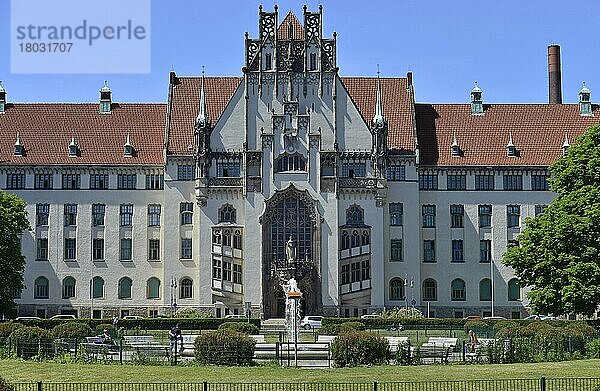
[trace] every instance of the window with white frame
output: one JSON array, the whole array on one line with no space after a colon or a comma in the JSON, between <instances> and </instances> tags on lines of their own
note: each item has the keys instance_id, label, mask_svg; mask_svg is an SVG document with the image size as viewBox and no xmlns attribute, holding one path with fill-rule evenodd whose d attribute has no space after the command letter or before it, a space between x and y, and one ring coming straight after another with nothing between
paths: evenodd
<instances>
[{"instance_id":1,"label":"window with white frame","mask_svg":"<svg viewBox=\"0 0 600 391\"><path fill-rule=\"evenodd\" d=\"M403 259L403 255L402 240L400 239L391 239L390 242L390 261L393 262L401 262Z\"/></svg>"},{"instance_id":2,"label":"window with white frame","mask_svg":"<svg viewBox=\"0 0 600 391\"><path fill-rule=\"evenodd\" d=\"M94 238L92 242L92 256L93 260L103 260L104 258L104 239L100 238Z\"/></svg>"},{"instance_id":3,"label":"window with white frame","mask_svg":"<svg viewBox=\"0 0 600 391\"><path fill-rule=\"evenodd\" d=\"M183 202L181 203L180 203L181 225L191 225L193 222L193 203L189 202Z\"/></svg>"},{"instance_id":4,"label":"window with white frame","mask_svg":"<svg viewBox=\"0 0 600 391\"><path fill-rule=\"evenodd\" d=\"M475 177L475 190L482 191L487 191L494 190L495 186L495 178L493 174L476 174Z\"/></svg>"},{"instance_id":5,"label":"window with white frame","mask_svg":"<svg viewBox=\"0 0 600 391\"><path fill-rule=\"evenodd\" d=\"M451 282L451 300L454 301L465 301L466 299L466 285L463 279L456 279Z\"/></svg>"},{"instance_id":6,"label":"window with white frame","mask_svg":"<svg viewBox=\"0 0 600 391\"><path fill-rule=\"evenodd\" d=\"M72 190L75 189L80 189L81 180L80 179L80 174L62 174L62 189Z\"/></svg>"},{"instance_id":7,"label":"window with white frame","mask_svg":"<svg viewBox=\"0 0 600 391\"><path fill-rule=\"evenodd\" d=\"M164 176L161 174L147 174L146 177L146 189L149 190L154 190L163 189L164 187Z\"/></svg>"},{"instance_id":8,"label":"window with white frame","mask_svg":"<svg viewBox=\"0 0 600 391\"><path fill-rule=\"evenodd\" d=\"M390 293L389 298L390 296L390 300L403 300L405 299L404 288L404 283L403 279L399 278L396 277L391 280L389 285Z\"/></svg>"},{"instance_id":9,"label":"window with white frame","mask_svg":"<svg viewBox=\"0 0 600 391\"><path fill-rule=\"evenodd\" d=\"M193 282L190 278L185 278L181 280L180 285L180 299L185 299L192 298L193 296Z\"/></svg>"},{"instance_id":10,"label":"window with white frame","mask_svg":"<svg viewBox=\"0 0 600 391\"><path fill-rule=\"evenodd\" d=\"M133 212L133 205L131 204L121 204L120 207L120 225L123 226L131 226L132 224Z\"/></svg>"},{"instance_id":11,"label":"window with white frame","mask_svg":"<svg viewBox=\"0 0 600 391\"><path fill-rule=\"evenodd\" d=\"M117 188L123 190L131 190L136 189L137 181L137 175L135 174L118 174L117 179Z\"/></svg>"},{"instance_id":12,"label":"window with white frame","mask_svg":"<svg viewBox=\"0 0 600 391\"><path fill-rule=\"evenodd\" d=\"M549 175L531 175L531 189L534 191L548 191L549 189L548 183Z\"/></svg>"},{"instance_id":13,"label":"window with white frame","mask_svg":"<svg viewBox=\"0 0 600 391\"><path fill-rule=\"evenodd\" d=\"M49 297L49 280L45 277L41 276L41 277L36 278L34 282L34 298L37 299L48 299Z\"/></svg>"},{"instance_id":14,"label":"window with white frame","mask_svg":"<svg viewBox=\"0 0 600 391\"><path fill-rule=\"evenodd\" d=\"M73 298L75 297L76 285L76 281L73 277L69 276L65 278L64 278L62 282L62 298L65 299Z\"/></svg>"},{"instance_id":15,"label":"window with white frame","mask_svg":"<svg viewBox=\"0 0 600 391\"><path fill-rule=\"evenodd\" d=\"M306 160L303 155L297 154L288 154L286 153L281 155L277 158L274 166L275 168L275 172L285 172L302 171L306 171Z\"/></svg>"},{"instance_id":16,"label":"window with white frame","mask_svg":"<svg viewBox=\"0 0 600 391\"><path fill-rule=\"evenodd\" d=\"M433 240L424 240L423 243L423 262L428 263L432 263L436 262L435 251L435 241Z\"/></svg>"},{"instance_id":17,"label":"window with white frame","mask_svg":"<svg viewBox=\"0 0 600 391\"><path fill-rule=\"evenodd\" d=\"M9 189L23 189L25 188L26 178L25 174L17 173L18 174L10 173L7 176L6 188Z\"/></svg>"},{"instance_id":18,"label":"window with white frame","mask_svg":"<svg viewBox=\"0 0 600 391\"><path fill-rule=\"evenodd\" d=\"M181 259L192 259L192 239L190 238L182 238L181 241L181 256L180 254Z\"/></svg>"},{"instance_id":19,"label":"window with white frame","mask_svg":"<svg viewBox=\"0 0 600 391\"><path fill-rule=\"evenodd\" d=\"M67 260L75 260L76 258L76 239L74 238L65 238L64 241L64 259Z\"/></svg>"},{"instance_id":20,"label":"window with white frame","mask_svg":"<svg viewBox=\"0 0 600 391\"><path fill-rule=\"evenodd\" d=\"M48 238L38 238L36 241L36 256L37 254L36 260L48 260Z\"/></svg>"},{"instance_id":21,"label":"window with white frame","mask_svg":"<svg viewBox=\"0 0 600 391\"><path fill-rule=\"evenodd\" d=\"M157 204L149 204L148 207L148 226L160 226L161 214L161 205Z\"/></svg>"},{"instance_id":22,"label":"window with white frame","mask_svg":"<svg viewBox=\"0 0 600 391\"><path fill-rule=\"evenodd\" d=\"M466 175L462 174L451 174L447 175L447 190L466 190Z\"/></svg>"},{"instance_id":23,"label":"window with white frame","mask_svg":"<svg viewBox=\"0 0 600 391\"><path fill-rule=\"evenodd\" d=\"M100 190L104 190L109 188L109 176L106 174L90 174L90 181L89 185L90 189Z\"/></svg>"},{"instance_id":24,"label":"window with white frame","mask_svg":"<svg viewBox=\"0 0 600 391\"><path fill-rule=\"evenodd\" d=\"M463 226L464 214L464 206L459 204L453 204L455 205L450 205L451 225L452 228L462 228Z\"/></svg>"},{"instance_id":25,"label":"window with white frame","mask_svg":"<svg viewBox=\"0 0 600 391\"><path fill-rule=\"evenodd\" d=\"M434 279L430 278L423 280L423 300L426 301L436 301L437 299L437 283Z\"/></svg>"},{"instance_id":26,"label":"window with white frame","mask_svg":"<svg viewBox=\"0 0 600 391\"><path fill-rule=\"evenodd\" d=\"M95 226L104 226L105 214L105 205L103 204L93 204L92 207L92 225Z\"/></svg>"},{"instance_id":27,"label":"window with white frame","mask_svg":"<svg viewBox=\"0 0 600 391\"><path fill-rule=\"evenodd\" d=\"M242 265L233 263L233 283L240 284L242 284Z\"/></svg>"},{"instance_id":28,"label":"window with white frame","mask_svg":"<svg viewBox=\"0 0 600 391\"><path fill-rule=\"evenodd\" d=\"M240 162L238 158L234 160L217 160L217 177L240 177Z\"/></svg>"},{"instance_id":29,"label":"window with white frame","mask_svg":"<svg viewBox=\"0 0 600 391\"><path fill-rule=\"evenodd\" d=\"M235 208L231 205L229 204L225 204L220 208L219 213L219 223L224 222L235 223L236 221L236 212Z\"/></svg>"},{"instance_id":30,"label":"window with white frame","mask_svg":"<svg viewBox=\"0 0 600 391\"><path fill-rule=\"evenodd\" d=\"M503 189L506 191L518 191L523 190L523 186L522 175L518 174L505 174L503 177Z\"/></svg>"},{"instance_id":31,"label":"window with white frame","mask_svg":"<svg viewBox=\"0 0 600 391\"><path fill-rule=\"evenodd\" d=\"M158 239L149 239L149 244L148 259L151 260L159 260L160 258L160 240Z\"/></svg>"},{"instance_id":32,"label":"window with white frame","mask_svg":"<svg viewBox=\"0 0 600 391\"><path fill-rule=\"evenodd\" d=\"M404 181L405 179L405 165L399 164L391 164L387 166L387 180L390 181Z\"/></svg>"},{"instance_id":33,"label":"window with white frame","mask_svg":"<svg viewBox=\"0 0 600 391\"><path fill-rule=\"evenodd\" d=\"M37 189L52 189L53 187L53 174L43 173L41 174L35 174L34 179L34 188Z\"/></svg>"},{"instance_id":34,"label":"window with white frame","mask_svg":"<svg viewBox=\"0 0 600 391\"><path fill-rule=\"evenodd\" d=\"M480 240L480 262L483 263L487 263L491 262L492 258L492 251L491 240Z\"/></svg>"},{"instance_id":35,"label":"window with white frame","mask_svg":"<svg viewBox=\"0 0 600 391\"><path fill-rule=\"evenodd\" d=\"M341 170L340 177L345 178L366 177L366 161L362 160L342 159L341 164Z\"/></svg>"},{"instance_id":36,"label":"window with white frame","mask_svg":"<svg viewBox=\"0 0 600 391\"><path fill-rule=\"evenodd\" d=\"M194 165L190 164L178 164L177 167L177 180L182 181L190 181L194 179Z\"/></svg>"},{"instance_id":37,"label":"window with white frame","mask_svg":"<svg viewBox=\"0 0 600 391\"><path fill-rule=\"evenodd\" d=\"M429 173L421 173L423 174L419 174L419 190L437 190L438 188L438 176L436 172L435 174Z\"/></svg>"},{"instance_id":38,"label":"window with white frame","mask_svg":"<svg viewBox=\"0 0 600 391\"><path fill-rule=\"evenodd\" d=\"M47 226L49 221L50 204L37 204L36 207L36 225L39 226Z\"/></svg>"},{"instance_id":39,"label":"window with white frame","mask_svg":"<svg viewBox=\"0 0 600 391\"><path fill-rule=\"evenodd\" d=\"M492 219L492 206L490 205L479 205L478 209L479 225L480 228L489 227L491 227Z\"/></svg>"},{"instance_id":40,"label":"window with white frame","mask_svg":"<svg viewBox=\"0 0 600 391\"><path fill-rule=\"evenodd\" d=\"M452 240L452 262L456 262L460 263L464 262L464 244L463 240Z\"/></svg>"},{"instance_id":41,"label":"window with white frame","mask_svg":"<svg viewBox=\"0 0 600 391\"><path fill-rule=\"evenodd\" d=\"M120 241L120 260L123 261L131 261L132 259L132 239L130 238L121 238Z\"/></svg>"}]
</instances>

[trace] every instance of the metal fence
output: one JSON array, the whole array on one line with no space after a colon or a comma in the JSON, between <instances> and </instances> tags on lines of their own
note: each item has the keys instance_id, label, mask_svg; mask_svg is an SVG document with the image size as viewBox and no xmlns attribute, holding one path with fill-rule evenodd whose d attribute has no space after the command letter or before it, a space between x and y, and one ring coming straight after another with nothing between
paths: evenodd
<instances>
[{"instance_id":1,"label":"metal fence","mask_svg":"<svg viewBox=\"0 0 600 391\"><path fill-rule=\"evenodd\" d=\"M600 390L600 378L542 378L533 379L470 380L450 381L396 382L348 383L211 383L207 382L199 383L43 383L14 383L15 391L596 391Z\"/></svg>"}]
</instances>

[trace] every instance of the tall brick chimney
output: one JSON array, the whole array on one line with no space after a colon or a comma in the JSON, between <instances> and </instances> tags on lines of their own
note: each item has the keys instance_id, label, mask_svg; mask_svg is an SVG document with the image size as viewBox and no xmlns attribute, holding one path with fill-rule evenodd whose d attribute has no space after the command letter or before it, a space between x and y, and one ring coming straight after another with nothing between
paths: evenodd
<instances>
[{"instance_id":1,"label":"tall brick chimney","mask_svg":"<svg viewBox=\"0 0 600 391\"><path fill-rule=\"evenodd\" d=\"M548 66L549 88L549 104L562 104L561 68L560 49L559 45L554 44L548 46Z\"/></svg>"}]
</instances>

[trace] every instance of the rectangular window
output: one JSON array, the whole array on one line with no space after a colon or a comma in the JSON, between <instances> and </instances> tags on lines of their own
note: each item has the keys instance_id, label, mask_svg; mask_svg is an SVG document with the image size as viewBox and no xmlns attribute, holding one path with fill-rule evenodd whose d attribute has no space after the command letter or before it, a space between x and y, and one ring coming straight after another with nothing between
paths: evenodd
<instances>
[{"instance_id":1,"label":"rectangular window","mask_svg":"<svg viewBox=\"0 0 600 391\"><path fill-rule=\"evenodd\" d=\"M267 71L272 69L272 54L270 53L266 53L265 56L265 70L267 70Z\"/></svg>"},{"instance_id":2,"label":"rectangular window","mask_svg":"<svg viewBox=\"0 0 600 391\"><path fill-rule=\"evenodd\" d=\"M77 204L65 204L64 207L64 225L67 226L72 226L77 224Z\"/></svg>"},{"instance_id":3,"label":"rectangular window","mask_svg":"<svg viewBox=\"0 0 600 391\"><path fill-rule=\"evenodd\" d=\"M120 207L120 225L123 226L131 226L132 224L133 210L133 205L131 204L121 204Z\"/></svg>"},{"instance_id":4,"label":"rectangular window","mask_svg":"<svg viewBox=\"0 0 600 391\"><path fill-rule=\"evenodd\" d=\"M193 203L185 202L181 203L180 203L181 225L191 225L193 220Z\"/></svg>"},{"instance_id":5,"label":"rectangular window","mask_svg":"<svg viewBox=\"0 0 600 391\"><path fill-rule=\"evenodd\" d=\"M160 240L158 239L150 239L149 242L149 255L148 259L151 260L159 260L160 258Z\"/></svg>"},{"instance_id":6,"label":"rectangular window","mask_svg":"<svg viewBox=\"0 0 600 391\"><path fill-rule=\"evenodd\" d=\"M217 279L220 280L222 275L222 273L221 260L217 259L213 259L213 266L212 275L213 279Z\"/></svg>"},{"instance_id":7,"label":"rectangular window","mask_svg":"<svg viewBox=\"0 0 600 391\"><path fill-rule=\"evenodd\" d=\"M105 205L103 204L93 204L92 207L92 222L93 226L104 226L105 212Z\"/></svg>"},{"instance_id":8,"label":"rectangular window","mask_svg":"<svg viewBox=\"0 0 600 391\"><path fill-rule=\"evenodd\" d=\"M104 239L100 238L94 238L93 241L92 246L92 250L93 260L103 260L104 258Z\"/></svg>"},{"instance_id":9,"label":"rectangular window","mask_svg":"<svg viewBox=\"0 0 600 391\"><path fill-rule=\"evenodd\" d=\"M74 238L65 238L64 241L64 259L67 260L75 260L76 258L76 239Z\"/></svg>"},{"instance_id":10,"label":"rectangular window","mask_svg":"<svg viewBox=\"0 0 600 391\"><path fill-rule=\"evenodd\" d=\"M480 262L483 263L487 263L491 262L492 257L491 240L480 240Z\"/></svg>"},{"instance_id":11,"label":"rectangular window","mask_svg":"<svg viewBox=\"0 0 600 391\"><path fill-rule=\"evenodd\" d=\"M389 165L387 168L387 180L390 181L404 181L405 179L405 165L399 165L395 164L397 165Z\"/></svg>"},{"instance_id":12,"label":"rectangular window","mask_svg":"<svg viewBox=\"0 0 600 391\"><path fill-rule=\"evenodd\" d=\"M242 266L238 264L233 264L233 283L240 284L242 284Z\"/></svg>"},{"instance_id":13,"label":"rectangular window","mask_svg":"<svg viewBox=\"0 0 600 391\"><path fill-rule=\"evenodd\" d=\"M37 239L37 255L36 259L39 260L48 260L48 239L46 238L41 238Z\"/></svg>"},{"instance_id":14,"label":"rectangular window","mask_svg":"<svg viewBox=\"0 0 600 391\"><path fill-rule=\"evenodd\" d=\"M163 175L155 174L147 174L146 177L146 189L149 190L154 190L163 189L164 187L164 177Z\"/></svg>"},{"instance_id":15,"label":"rectangular window","mask_svg":"<svg viewBox=\"0 0 600 391\"><path fill-rule=\"evenodd\" d=\"M223 268L223 281L232 281L232 266L231 262L224 261L222 262Z\"/></svg>"},{"instance_id":16,"label":"rectangular window","mask_svg":"<svg viewBox=\"0 0 600 391\"><path fill-rule=\"evenodd\" d=\"M389 205L390 221L390 225L393 226L402 226L403 224L403 203L390 203Z\"/></svg>"},{"instance_id":17,"label":"rectangular window","mask_svg":"<svg viewBox=\"0 0 600 391\"><path fill-rule=\"evenodd\" d=\"M360 281L360 276L361 268L360 270L361 265L360 262L355 262L351 264L351 282L356 282Z\"/></svg>"},{"instance_id":18,"label":"rectangular window","mask_svg":"<svg viewBox=\"0 0 600 391\"><path fill-rule=\"evenodd\" d=\"M190 181L194 179L194 165L186 164L181 164L177 166L177 180L182 181Z\"/></svg>"},{"instance_id":19,"label":"rectangular window","mask_svg":"<svg viewBox=\"0 0 600 391\"><path fill-rule=\"evenodd\" d=\"M161 209L161 205L157 204L151 204L149 205L148 206L148 226L160 226Z\"/></svg>"},{"instance_id":20,"label":"rectangular window","mask_svg":"<svg viewBox=\"0 0 600 391\"><path fill-rule=\"evenodd\" d=\"M341 270L341 283L342 285L349 284L350 282L350 265L348 264L344 265L342 265Z\"/></svg>"},{"instance_id":21,"label":"rectangular window","mask_svg":"<svg viewBox=\"0 0 600 391\"><path fill-rule=\"evenodd\" d=\"M137 175L135 174L118 174L117 179L117 188L123 190L129 190L136 189L137 181Z\"/></svg>"},{"instance_id":22,"label":"rectangular window","mask_svg":"<svg viewBox=\"0 0 600 391\"><path fill-rule=\"evenodd\" d=\"M182 238L181 241L181 259L192 259L192 239L190 238Z\"/></svg>"},{"instance_id":23,"label":"rectangular window","mask_svg":"<svg viewBox=\"0 0 600 391\"><path fill-rule=\"evenodd\" d=\"M475 175L475 190L484 191L494 190L495 188L495 178L493 174L484 174L480 175Z\"/></svg>"},{"instance_id":24,"label":"rectangular window","mask_svg":"<svg viewBox=\"0 0 600 391\"><path fill-rule=\"evenodd\" d=\"M462 228L463 226L464 214L464 206L462 205L450 205L451 225L452 228Z\"/></svg>"},{"instance_id":25,"label":"rectangular window","mask_svg":"<svg viewBox=\"0 0 600 391\"><path fill-rule=\"evenodd\" d=\"M548 180L549 176L547 175L531 175L531 189L534 191L548 191L549 189L548 184Z\"/></svg>"},{"instance_id":26,"label":"rectangular window","mask_svg":"<svg viewBox=\"0 0 600 391\"><path fill-rule=\"evenodd\" d=\"M458 174L460 175L447 175L447 190L466 190L466 175Z\"/></svg>"},{"instance_id":27,"label":"rectangular window","mask_svg":"<svg viewBox=\"0 0 600 391\"><path fill-rule=\"evenodd\" d=\"M309 57L309 70L312 71L316 70L317 67L316 66L317 62L316 53L311 53Z\"/></svg>"},{"instance_id":28,"label":"rectangular window","mask_svg":"<svg viewBox=\"0 0 600 391\"><path fill-rule=\"evenodd\" d=\"M25 187L25 174L19 174L21 173L17 174L7 174L7 181L6 188L9 189L24 189Z\"/></svg>"},{"instance_id":29,"label":"rectangular window","mask_svg":"<svg viewBox=\"0 0 600 391\"><path fill-rule=\"evenodd\" d=\"M132 239L130 238L122 238L120 241L120 260L125 261L131 261L132 259Z\"/></svg>"},{"instance_id":30,"label":"rectangular window","mask_svg":"<svg viewBox=\"0 0 600 391\"><path fill-rule=\"evenodd\" d=\"M80 174L63 174L62 177L62 189L66 189L70 190L75 189L80 189Z\"/></svg>"},{"instance_id":31,"label":"rectangular window","mask_svg":"<svg viewBox=\"0 0 600 391\"><path fill-rule=\"evenodd\" d=\"M464 262L463 240L452 240L452 262Z\"/></svg>"},{"instance_id":32,"label":"rectangular window","mask_svg":"<svg viewBox=\"0 0 600 391\"><path fill-rule=\"evenodd\" d=\"M49 217L50 205L48 204L37 204L36 207L36 225L39 226L47 226L49 221Z\"/></svg>"},{"instance_id":33,"label":"rectangular window","mask_svg":"<svg viewBox=\"0 0 600 391\"><path fill-rule=\"evenodd\" d=\"M370 278L370 260L368 259L366 259L361 262L361 276L363 281L365 280L369 280Z\"/></svg>"},{"instance_id":34,"label":"rectangular window","mask_svg":"<svg viewBox=\"0 0 600 391\"><path fill-rule=\"evenodd\" d=\"M510 228L515 228L520 226L520 206L518 205L508 205L507 208L507 227Z\"/></svg>"},{"instance_id":35,"label":"rectangular window","mask_svg":"<svg viewBox=\"0 0 600 391\"><path fill-rule=\"evenodd\" d=\"M419 174L419 190L437 190L438 188L438 178L437 174Z\"/></svg>"},{"instance_id":36,"label":"rectangular window","mask_svg":"<svg viewBox=\"0 0 600 391\"><path fill-rule=\"evenodd\" d=\"M240 177L240 161L217 161L217 177Z\"/></svg>"},{"instance_id":37,"label":"rectangular window","mask_svg":"<svg viewBox=\"0 0 600 391\"><path fill-rule=\"evenodd\" d=\"M433 240L424 240L423 243L423 261L427 263L431 263L436 262L435 253L435 241Z\"/></svg>"},{"instance_id":38,"label":"rectangular window","mask_svg":"<svg viewBox=\"0 0 600 391\"><path fill-rule=\"evenodd\" d=\"M398 262L403 260L403 256L402 241L401 239L391 239L390 244L390 261L394 262Z\"/></svg>"},{"instance_id":39,"label":"rectangular window","mask_svg":"<svg viewBox=\"0 0 600 391\"><path fill-rule=\"evenodd\" d=\"M34 188L37 189L52 189L53 187L53 174L35 174L34 179Z\"/></svg>"},{"instance_id":40,"label":"rectangular window","mask_svg":"<svg viewBox=\"0 0 600 391\"><path fill-rule=\"evenodd\" d=\"M104 190L109 188L109 176L106 174L90 174L90 189Z\"/></svg>"},{"instance_id":41,"label":"rectangular window","mask_svg":"<svg viewBox=\"0 0 600 391\"><path fill-rule=\"evenodd\" d=\"M436 220L435 222L436 214L436 206L434 205L423 205L422 208L423 227L426 228L431 228L436 226Z\"/></svg>"},{"instance_id":42,"label":"rectangular window","mask_svg":"<svg viewBox=\"0 0 600 391\"><path fill-rule=\"evenodd\" d=\"M480 228L485 227L491 227L492 217L492 206L490 205L479 205L478 211L479 217L479 226Z\"/></svg>"},{"instance_id":43,"label":"rectangular window","mask_svg":"<svg viewBox=\"0 0 600 391\"><path fill-rule=\"evenodd\" d=\"M534 213L536 217L537 216L544 213L548 206L549 205L535 205L535 209Z\"/></svg>"},{"instance_id":44,"label":"rectangular window","mask_svg":"<svg viewBox=\"0 0 600 391\"><path fill-rule=\"evenodd\" d=\"M343 160L341 166L341 173L340 177L345 178L366 177L366 162L362 161L355 161Z\"/></svg>"},{"instance_id":45,"label":"rectangular window","mask_svg":"<svg viewBox=\"0 0 600 391\"><path fill-rule=\"evenodd\" d=\"M518 191L523 190L523 188L522 175L514 174L505 174L503 178L503 189L507 191Z\"/></svg>"}]
</instances>

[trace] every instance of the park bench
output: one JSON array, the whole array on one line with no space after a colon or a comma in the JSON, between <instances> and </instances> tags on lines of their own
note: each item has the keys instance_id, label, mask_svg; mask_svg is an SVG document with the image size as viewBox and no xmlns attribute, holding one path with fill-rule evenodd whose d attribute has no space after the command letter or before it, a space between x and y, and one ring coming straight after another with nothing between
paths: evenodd
<instances>
[{"instance_id":1,"label":"park bench","mask_svg":"<svg viewBox=\"0 0 600 391\"><path fill-rule=\"evenodd\" d=\"M332 343L333 341L337 336L333 335L318 335L316 343Z\"/></svg>"},{"instance_id":2,"label":"park bench","mask_svg":"<svg viewBox=\"0 0 600 391\"><path fill-rule=\"evenodd\" d=\"M80 346L82 348L88 353L93 354L102 354L113 355L119 353L119 347L115 341L111 339L107 340L101 337L93 336L95 337L85 337L85 342L81 343Z\"/></svg>"},{"instance_id":3,"label":"park bench","mask_svg":"<svg viewBox=\"0 0 600 391\"><path fill-rule=\"evenodd\" d=\"M127 348L132 348L139 355L168 355L169 351L169 346L159 344L154 341L154 337L151 335L142 335L140 336L124 336L124 346Z\"/></svg>"},{"instance_id":4,"label":"park bench","mask_svg":"<svg viewBox=\"0 0 600 391\"><path fill-rule=\"evenodd\" d=\"M191 335L182 335L182 340L178 341L178 349L180 349L180 355L182 356L189 357L193 357L195 353L194 352L194 346L196 338L200 335L193 334L189 334ZM181 348L181 345L183 345L183 348Z\"/></svg>"},{"instance_id":5,"label":"park bench","mask_svg":"<svg viewBox=\"0 0 600 391\"><path fill-rule=\"evenodd\" d=\"M431 359L434 364L439 357L441 363L448 364L448 358L450 354L452 347L449 345L445 346L441 345L433 345L423 344L422 346L414 349L413 354L414 357L418 356L422 361Z\"/></svg>"},{"instance_id":6,"label":"park bench","mask_svg":"<svg viewBox=\"0 0 600 391\"><path fill-rule=\"evenodd\" d=\"M394 355L397 353L399 345L402 344L407 344L408 342L408 337L404 336L400 337L401 336L386 336L385 339L387 340L390 350L390 352Z\"/></svg>"},{"instance_id":7,"label":"park bench","mask_svg":"<svg viewBox=\"0 0 600 391\"><path fill-rule=\"evenodd\" d=\"M257 335L250 335L249 337L253 339L256 343L266 343L265 336L261 334Z\"/></svg>"}]
</instances>

